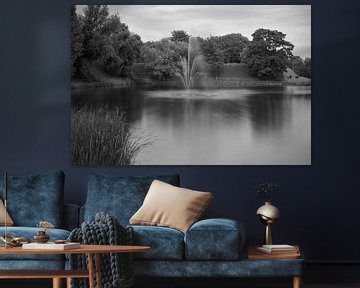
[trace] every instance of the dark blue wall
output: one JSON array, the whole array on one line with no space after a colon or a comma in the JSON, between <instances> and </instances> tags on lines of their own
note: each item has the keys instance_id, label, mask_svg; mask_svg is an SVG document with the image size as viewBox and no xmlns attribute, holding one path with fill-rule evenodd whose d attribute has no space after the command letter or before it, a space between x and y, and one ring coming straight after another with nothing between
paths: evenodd
<instances>
[{"instance_id":1,"label":"dark blue wall","mask_svg":"<svg viewBox=\"0 0 360 288\"><path fill-rule=\"evenodd\" d=\"M312 49L313 76L312 109L312 166L146 166L112 167L74 167L70 162L70 4L144 4L146 1L95 1L1 0L0 8L0 171L7 170L10 175L23 175L63 168L66 174L65 201L80 204L85 200L88 174L92 172L121 175L147 175L176 172L182 175L182 186L214 192L216 199L208 211L209 216L233 217L242 220L248 229L249 242L258 243L262 240L263 227L256 218L256 210L263 202L253 194L253 181L266 178L280 184L280 191L274 199L283 216L273 228L275 242L301 244L308 260L360 260L360 251L357 247L360 239L357 208L360 204L359 173L358 165L359 155L359 124L358 115L360 100L359 77L360 1L283 1L277 0L273 4L312 4L313 38ZM225 1L229 4L263 4L269 1L239 1ZM177 4L168 0L150 2L154 4ZM196 1L200 4L215 4L215 1ZM178 4L193 3L179 0Z\"/></svg>"}]
</instances>

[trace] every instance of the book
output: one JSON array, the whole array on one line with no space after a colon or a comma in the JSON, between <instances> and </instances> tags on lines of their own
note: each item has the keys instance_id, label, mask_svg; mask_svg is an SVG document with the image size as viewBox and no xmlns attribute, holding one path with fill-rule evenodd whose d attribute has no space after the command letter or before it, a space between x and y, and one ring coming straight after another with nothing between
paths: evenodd
<instances>
[{"instance_id":1,"label":"book","mask_svg":"<svg viewBox=\"0 0 360 288\"><path fill-rule=\"evenodd\" d=\"M289 251L282 251L278 253L272 253L262 252L257 249L263 246L250 246L248 250L248 253L247 258L250 260L263 260L284 259L296 259L301 258L300 249L297 245L295 246L297 250L295 252L293 251L287 252Z\"/></svg>"},{"instance_id":2,"label":"book","mask_svg":"<svg viewBox=\"0 0 360 288\"><path fill-rule=\"evenodd\" d=\"M284 253L289 254L293 253L294 254L298 254L299 252L299 250L297 246L285 245L264 245L257 247L257 249L258 251L270 254L279 254Z\"/></svg>"},{"instance_id":3,"label":"book","mask_svg":"<svg viewBox=\"0 0 360 288\"><path fill-rule=\"evenodd\" d=\"M23 244L22 247L23 249L34 250L62 250L79 249L80 247L80 243L71 242L69 243L64 243L60 244L52 243L31 243Z\"/></svg>"}]
</instances>

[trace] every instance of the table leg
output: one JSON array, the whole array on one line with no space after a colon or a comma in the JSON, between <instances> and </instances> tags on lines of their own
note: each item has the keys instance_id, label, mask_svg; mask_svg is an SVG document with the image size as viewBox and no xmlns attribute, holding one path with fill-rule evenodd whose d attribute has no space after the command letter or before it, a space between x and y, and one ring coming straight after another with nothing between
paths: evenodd
<instances>
[{"instance_id":1,"label":"table leg","mask_svg":"<svg viewBox=\"0 0 360 288\"><path fill-rule=\"evenodd\" d=\"M53 288L62 288L62 279L60 278L53 278Z\"/></svg>"},{"instance_id":2,"label":"table leg","mask_svg":"<svg viewBox=\"0 0 360 288\"><path fill-rule=\"evenodd\" d=\"M88 263L89 279L89 288L95 288L94 277L94 263L93 258L94 254L90 253L87 254L88 258Z\"/></svg>"},{"instance_id":3,"label":"table leg","mask_svg":"<svg viewBox=\"0 0 360 288\"><path fill-rule=\"evenodd\" d=\"M97 284L97 288L102 288L102 284L101 271L101 254L97 253L95 256L95 262L96 276Z\"/></svg>"},{"instance_id":4,"label":"table leg","mask_svg":"<svg viewBox=\"0 0 360 288\"><path fill-rule=\"evenodd\" d=\"M293 277L293 288L301 288L302 284L301 286L302 282L302 278L298 276L297 277Z\"/></svg>"},{"instance_id":5,"label":"table leg","mask_svg":"<svg viewBox=\"0 0 360 288\"><path fill-rule=\"evenodd\" d=\"M66 278L66 286L67 288L71 288L71 278Z\"/></svg>"}]
</instances>

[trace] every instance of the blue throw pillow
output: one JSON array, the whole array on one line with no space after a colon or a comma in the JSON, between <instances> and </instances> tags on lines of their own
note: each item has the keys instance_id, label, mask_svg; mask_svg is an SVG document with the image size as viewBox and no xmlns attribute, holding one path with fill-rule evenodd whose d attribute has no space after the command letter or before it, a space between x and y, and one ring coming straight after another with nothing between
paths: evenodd
<instances>
[{"instance_id":1,"label":"blue throw pillow","mask_svg":"<svg viewBox=\"0 0 360 288\"><path fill-rule=\"evenodd\" d=\"M140 177L132 176L107 176L96 174L92 174L89 176L88 187L88 192L86 202L84 206L84 220L87 222L93 221L95 214L99 212L105 212L117 218L118 222L122 225L128 225L131 217L140 207L152 182L156 179L170 184L176 186L180 186L180 179L178 174L169 175L151 176Z\"/></svg>"},{"instance_id":2,"label":"blue throw pillow","mask_svg":"<svg viewBox=\"0 0 360 288\"><path fill-rule=\"evenodd\" d=\"M28 176L8 176L8 211L16 226L35 227L39 221L45 220L55 225L56 229L62 226L63 203L64 181L64 173L60 171ZM3 185L0 185L0 194L3 199L4 197ZM0 183L2 184L4 180L4 176L0 176Z\"/></svg>"}]
</instances>

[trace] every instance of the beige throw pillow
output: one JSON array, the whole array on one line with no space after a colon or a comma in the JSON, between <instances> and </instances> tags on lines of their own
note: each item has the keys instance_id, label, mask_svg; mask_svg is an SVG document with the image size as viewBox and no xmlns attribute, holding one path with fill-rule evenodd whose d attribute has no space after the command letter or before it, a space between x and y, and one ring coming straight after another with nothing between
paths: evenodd
<instances>
[{"instance_id":1,"label":"beige throw pillow","mask_svg":"<svg viewBox=\"0 0 360 288\"><path fill-rule=\"evenodd\" d=\"M154 180L151 185L142 205L136 213L130 218L130 224L137 225L164 226L177 229L185 233L191 225L199 219L211 201L213 197L212 193L208 192L200 192L188 189L176 187L158 180Z\"/></svg>"},{"instance_id":2,"label":"beige throw pillow","mask_svg":"<svg viewBox=\"0 0 360 288\"><path fill-rule=\"evenodd\" d=\"M2 200L0 200L0 226L4 226L5 224L5 208L4 204ZM14 223L12 219L11 218L7 212L7 225L10 226L14 225Z\"/></svg>"}]
</instances>

